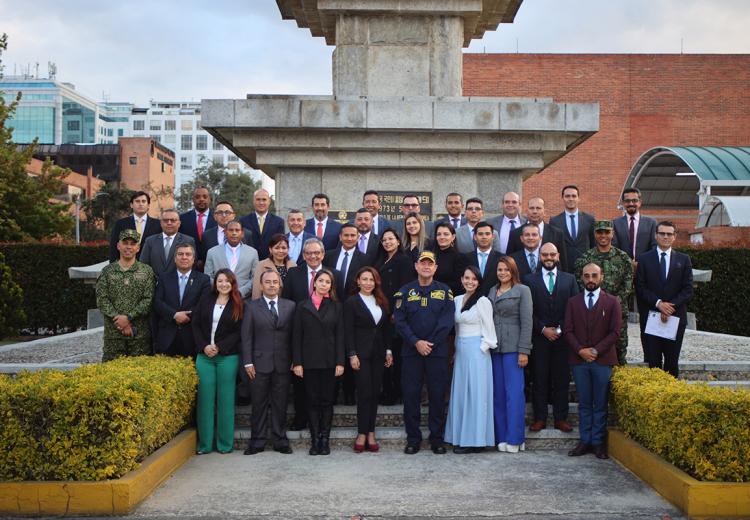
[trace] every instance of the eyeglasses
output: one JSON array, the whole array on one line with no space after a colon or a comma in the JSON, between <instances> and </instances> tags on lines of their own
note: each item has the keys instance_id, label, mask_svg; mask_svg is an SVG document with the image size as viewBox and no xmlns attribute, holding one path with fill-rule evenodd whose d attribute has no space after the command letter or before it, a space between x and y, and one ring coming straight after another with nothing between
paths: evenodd
<instances>
[{"instance_id":1,"label":"eyeglasses","mask_svg":"<svg viewBox=\"0 0 750 520\"><path fill-rule=\"evenodd\" d=\"M224 210L222 211L215 211L215 215L220 216L226 216L233 215L234 213L234 211L228 210Z\"/></svg>"},{"instance_id":2,"label":"eyeglasses","mask_svg":"<svg viewBox=\"0 0 750 520\"><path fill-rule=\"evenodd\" d=\"M419 207L419 205L418 203L408 204L407 203L403 203L402 206L405 207L410 208L414 208Z\"/></svg>"},{"instance_id":3,"label":"eyeglasses","mask_svg":"<svg viewBox=\"0 0 750 520\"><path fill-rule=\"evenodd\" d=\"M302 253L306 256L321 256L323 253L320 251L310 251L306 250Z\"/></svg>"},{"instance_id":4,"label":"eyeglasses","mask_svg":"<svg viewBox=\"0 0 750 520\"><path fill-rule=\"evenodd\" d=\"M634 198L636 199L623 199L623 203L630 204L632 203L633 204L640 202L640 199Z\"/></svg>"},{"instance_id":5,"label":"eyeglasses","mask_svg":"<svg viewBox=\"0 0 750 520\"><path fill-rule=\"evenodd\" d=\"M179 221L179 219L172 219L162 218L161 220L162 222L171 223L175 223Z\"/></svg>"},{"instance_id":6,"label":"eyeglasses","mask_svg":"<svg viewBox=\"0 0 750 520\"><path fill-rule=\"evenodd\" d=\"M665 237L670 237L675 236L675 233L673 232L658 232L656 233L658 236Z\"/></svg>"}]
</instances>

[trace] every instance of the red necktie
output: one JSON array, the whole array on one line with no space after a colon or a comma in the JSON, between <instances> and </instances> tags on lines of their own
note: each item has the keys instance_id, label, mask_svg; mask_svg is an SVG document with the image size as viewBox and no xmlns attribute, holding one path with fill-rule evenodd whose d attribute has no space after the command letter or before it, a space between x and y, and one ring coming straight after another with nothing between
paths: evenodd
<instances>
[{"instance_id":1,"label":"red necktie","mask_svg":"<svg viewBox=\"0 0 750 520\"><path fill-rule=\"evenodd\" d=\"M203 228L203 217L204 217L203 213L198 213L197 228L197 233L199 242L202 238Z\"/></svg>"},{"instance_id":2,"label":"red necktie","mask_svg":"<svg viewBox=\"0 0 750 520\"><path fill-rule=\"evenodd\" d=\"M323 226L322 222L318 222L317 224L317 228L316 232L317 238L322 239L323 237Z\"/></svg>"},{"instance_id":3,"label":"red necktie","mask_svg":"<svg viewBox=\"0 0 750 520\"><path fill-rule=\"evenodd\" d=\"M309 293L311 297L314 291L314 280L316 272L314 269L311 273L310 277L309 288Z\"/></svg>"}]
</instances>

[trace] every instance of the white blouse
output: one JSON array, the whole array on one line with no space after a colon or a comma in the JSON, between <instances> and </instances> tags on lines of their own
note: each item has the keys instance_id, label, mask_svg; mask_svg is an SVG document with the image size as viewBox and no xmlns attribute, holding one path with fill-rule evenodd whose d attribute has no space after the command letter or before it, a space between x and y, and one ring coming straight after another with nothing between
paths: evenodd
<instances>
[{"instance_id":1,"label":"white blouse","mask_svg":"<svg viewBox=\"0 0 750 520\"><path fill-rule=\"evenodd\" d=\"M466 311L461 311L465 295L460 295L455 298L455 324L457 336L468 337L473 337L477 336L481 337L481 343L480 347L484 352L497 347L497 339L494 325L492 304L487 297L481 296L476 304Z\"/></svg>"},{"instance_id":2,"label":"white blouse","mask_svg":"<svg viewBox=\"0 0 750 520\"><path fill-rule=\"evenodd\" d=\"M219 321L223 312L225 305L215 304L213 309L212 322L211 333L210 344L215 344L215 333L217 329Z\"/></svg>"},{"instance_id":3,"label":"white blouse","mask_svg":"<svg viewBox=\"0 0 750 520\"><path fill-rule=\"evenodd\" d=\"M366 295L360 292L359 295L365 305L368 309L373 318L374 323L377 325L381 319L383 314L381 307L377 303L374 295Z\"/></svg>"}]
</instances>

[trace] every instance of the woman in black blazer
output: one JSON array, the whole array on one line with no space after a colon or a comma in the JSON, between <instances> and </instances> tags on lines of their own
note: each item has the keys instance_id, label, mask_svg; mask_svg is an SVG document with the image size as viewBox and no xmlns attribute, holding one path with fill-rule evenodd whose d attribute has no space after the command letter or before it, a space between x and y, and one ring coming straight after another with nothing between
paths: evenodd
<instances>
[{"instance_id":1,"label":"woman in black blazer","mask_svg":"<svg viewBox=\"0 0 750 520\"><path fill-rule=\"evenodd\" d=\"M344 305L345 342L351 367L355 372L357 395L357 411L358 433L353 449L357 453L362 453L365 449L375 453L380 449L375 437L375 427L380 390L384 368L392 366L393 356L389 348L391 331L388 301L381 289L380 276L375 268L367 266L360 269L356 276L358 292L346 300Z\"/></svg>"},{"instance_id":2,"label":"woman in black blazer","mask_svg":"<svg viewBox=\"0 0 750 520\"><path fill-rule=\"evenodd\" d=\"M197 397L197 409L198 455L213 451L214 431L216 431L216 449L221 453L230 453L233 449L234 439L235 387L239 361L241 321L243 314L243 302L235 275L228 269L221 269L216 274L212 290L201 299L191 316L192 327L197 353L196 368L199 378ZM216 416L216 426L214 429L214 416Z\"/></svg>"},{"instance_id":3,"label":"woman in black blazer","mask_svg":"<svg viewBox=\"0 0 750 520\"><path fill-rule=\"evenodd\" d=\"M459 254L455 246L456 238L456 232L452 225L448 222L440 222L435 227L435 241L432 249L436 256L437 269L433 279L444 283L450 287L454 295L464 292L460 280L463 271Z\"/></svg>"},{"instance_id":4,"label":"woman in black blazer","mask_svg":"<svg viewBox=\"0 0 750 520\"><path fill-rule=\"evenodd\" d=\"M343 317L341 304L336 297L334 275L330 270L324 268L318 271L313 281L314 291L311 297L298 304L295 313L292 344L293 370L296 375L303 379L308 401L309 426L311 438L310 455L330 455L329 438L333 415L333 404L335 399L336 377L343 375L345 362Z\"/></svg>"},{"instance_id":5,"label":"woman in black blazer","mask_svg":"<svg viewBox=\"0 0 750 520\"><path fill-rule=\"evenodd\" d=\"M380 240L378 260L375 265L379 272L382 284L382 290L388 300L390 312L394 307L394 295L403 285L417 278L412 257L404 252L401 245L401 241L396 232L391 229L383 231ZM383 372L383 404L393 405L401 398L401 382L400 378L401 368L400 356L402 340L400 336L392 333L391 342L391 348L393 355L393 364Z\"/></svg>"}]
</instances>

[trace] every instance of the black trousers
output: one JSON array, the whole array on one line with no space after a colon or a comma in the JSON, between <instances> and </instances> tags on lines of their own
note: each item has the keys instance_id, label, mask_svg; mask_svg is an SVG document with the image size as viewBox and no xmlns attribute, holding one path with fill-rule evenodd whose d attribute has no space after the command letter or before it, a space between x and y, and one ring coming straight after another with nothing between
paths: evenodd
<instances>
[{"instance_id":1,"label":"black trousers","mask_svg":"<svg viewBox=\"0 0 750 520\"><path fill-rule=\"evenodd\" d=\"M678 327L676 338L674 341L647 334L642 334L643 342L644 356L649 368L660 368L677 378L679 375L679 368L678 364L681 347L687 323L685 319Z\"/></svg>"},{"instance_id":2,"label":"black trousers","mask_svg":"<svg viewBox=\"0 0 750 520\"><path fill-rule=\"evenodd\" d=\"M393 357L393 363L391 367L383 369L383 387L382 389L384 402L394 404L398 402L402 395L401 384L401 369L402 365L401 352L402 340L399 336L391 339L391 349Z\"/></svg>"},{"instance_id":3,"label":"black trousers","mask_svg":"<svg viewBox=\"0 0 750 520\"><path fill-rule=\"evenodd\" d=\"M292 374L293 397L294 413L294 425L299 429L306 427L308 422L306 386L304 380Z\"/></svg>"},{"instance_id":4,"label":"black trousers","mask_svg":"<svg viewBox=\"0 0 750 520\"><path fill-rule=\"evenodd\" d=\"M546 421L548 410L547 406L550 394L552 395L553 415L555 421L567 421L568 415L568 397L570 378L570 368L568 364L568 347L566 342L561 338L552 343L544 337L535 335L533 339L533 349L531 354L532 390L533 413L535 421Z\"/></svg>"},{"instance_id":5,"label":"black trousers","mask_svg":"<svg viewBox=\"0 0 750 520\"><path fill-rule=\"evenodd\" d=\"M287 372L256 373L255 379L250 380L250 385L252 401L251 432L252 430L250 445L259 448L264 448L268 435L268 414L270 406L271 424L270 423L271 437L274 448L289 446L289 441L287 437L286 412L291 373Z\"/></svg>"},{"instance_id":6,"label":"black trousers","mask_svg":"<svg viewBox=\"0 0 750 520\"><path fill-rule=\"evenodd\" d=\"M404 419L407 436L407 444L412 445L419 445L423 439L420 427L421 409L421 391L425 378L429 401L428 422L430 434L429 438L431 445L439 445L443 443L445 423L445 393L448 382L448 360L444 357L438 357L418 355L403 357L402 383L404 407Z\"/></svg>"},{"instance_id":7,"label":"black trousers","mask_svg":"<svg viewBox=\"0 0 750 520\"><path fill-rule=\"evenodd\" d=\"M330 434L336 386L335 368L316 369L304 369L304 383L307 395L308 415L311 437L315 438L316 435L323 438L327 438Z\"/></svg>"},{"instance_id":8,"label":"black trousers","mask_svg":"<svg viewBox=\"0 0 750 520\"><path fill-rule=\"evenodd\" d=\"M366 434L375 430L381 383L383 377L385 357L385 354L366 359L359 357L360 365L359 371L354 371L356 383L357 397L357 412L358 434Z\"/></svg>"}]
</instances>

